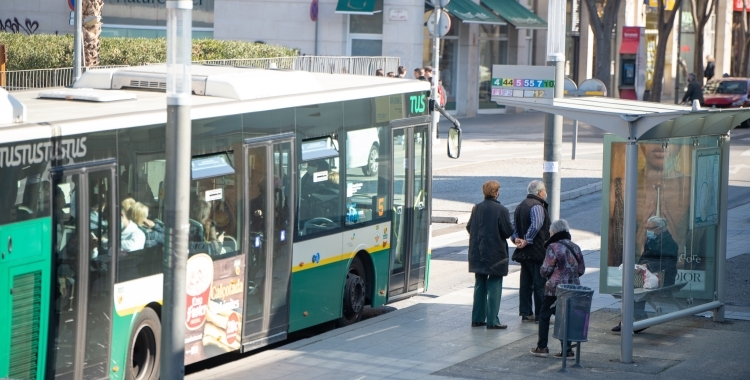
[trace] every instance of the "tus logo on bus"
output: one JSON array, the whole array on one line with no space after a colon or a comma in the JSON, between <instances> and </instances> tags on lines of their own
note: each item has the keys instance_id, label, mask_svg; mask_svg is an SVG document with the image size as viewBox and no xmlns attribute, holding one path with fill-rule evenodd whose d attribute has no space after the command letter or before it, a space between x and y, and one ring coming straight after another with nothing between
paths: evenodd
<instances>
[{"instance_id":1,"label":"tus logo on bus","mask_svg":"<svg viewBox=\"0 0 750 380\"><path fill-rule=\"evenodd\" d=\"M414 95L409 97L410 101L410 107L411 113L422 113L424 112L426 108L425 99L425 95Z\"/></svg>"}]
</instances>

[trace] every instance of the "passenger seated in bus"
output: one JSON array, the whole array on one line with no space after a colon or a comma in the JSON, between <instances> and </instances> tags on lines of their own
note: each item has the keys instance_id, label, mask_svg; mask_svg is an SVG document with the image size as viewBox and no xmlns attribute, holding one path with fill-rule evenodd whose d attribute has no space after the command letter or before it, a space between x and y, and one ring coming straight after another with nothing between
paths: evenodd
<instances>
[{"instance_id":1,"label":"passenger seated in bus","mask_svg":"<svg viewBox=\"0 0 750 380\"><path fill-rule=\"evenodd\" d=\"M162 226L148 219L149 209L147 206L137 201L128 211L127 214L128 218L144 233L146 238L144 247L149 248L164 244L164 231Z\"/></svg>"},{"instance_id":2,"label":"passenger seated in bus","mask_svg":"<svg viewBox=\"0 0 750 380\"><path fill-rule=\"evenodd\" d=\"M108 225L106 215L105 217L106 200L105 196L101 194L92 194L90 201L90 210L89 215L90 229L93 231L99 231L100 229L105 232Z\"/></svg>"},{"instance_id":3,"label":"passenger seated in bus","mask_svg":"<svg viewBox=\"0 0 750 380\"><path fill-rule=\"evenodd\" d=\"M130 220L126 215L125 212L121 212L121 232L120 247L123 252L132 252L144 249L146 237L143 231L140 230L137 225Z\"/></svg>"},{"instance_id":4,"label":"passenger seated in bus","mask_svg":"<svg viewBox=\"0 0 750 380\"><path fill-rule=\"evenodd\" d=\"M125 197L121 202L121 209L123 212L127 212L136 202L132 197Z\"/></svg>"},{"instance_id":5,"label":"passenger seated in bus","mask_svg":"<svg viewBox=\"0 0 750 380\"><path fill-rule=\"evenodd\" d=\"M189 249L190 253L207 253L211 255L220 254L222 251L222 247L224 240L224 232L217 233L216 225L210 218L211 207L209 203L200 199L196 199L191 206L190 212Z\"/></svg>"}]
</instances>

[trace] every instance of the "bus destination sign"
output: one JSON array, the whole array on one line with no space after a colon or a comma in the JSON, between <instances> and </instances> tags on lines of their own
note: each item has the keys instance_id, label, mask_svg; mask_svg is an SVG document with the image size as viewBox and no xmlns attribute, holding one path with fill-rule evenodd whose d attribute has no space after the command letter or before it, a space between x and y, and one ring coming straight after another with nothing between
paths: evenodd
<instances>
[{"instance_id":1,"label":"bus destination sign","mask_svg":"<svg viewBox=\"0 0 750 380\"><path fill-rule=\"evenodd\" d=\"M549 101L553 100L555 83L554 76L554 68L550 66L527 66L505 65L493 65L491 84L491 100L502 104L502 98L520 98Z\"/></svg>"}]
</instances>

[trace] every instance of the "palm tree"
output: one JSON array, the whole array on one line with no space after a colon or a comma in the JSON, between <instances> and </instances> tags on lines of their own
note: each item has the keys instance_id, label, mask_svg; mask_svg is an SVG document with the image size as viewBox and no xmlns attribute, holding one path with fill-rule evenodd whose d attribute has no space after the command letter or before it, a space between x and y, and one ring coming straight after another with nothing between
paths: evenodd
<instances>
[{"instance_id":1,"label":"palm tree","mask_svg":"<svg viewBox=\"0 0 750 380\"><path fill-rule=\"evenodd\" d=\"M104 0L82 0L83 39L84 61L86 66L97 66L100 64L99 55L100 46L101 42L100 38L101 30L101 17Z\"/></svg>"}]
</instances>

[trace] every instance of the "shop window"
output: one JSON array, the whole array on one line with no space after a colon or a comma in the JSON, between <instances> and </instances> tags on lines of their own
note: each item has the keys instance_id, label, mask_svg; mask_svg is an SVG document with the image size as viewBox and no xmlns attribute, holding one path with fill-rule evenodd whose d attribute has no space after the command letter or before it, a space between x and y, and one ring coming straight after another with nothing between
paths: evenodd
<instances>
[{"instance_id":1,"label":"shop window","mask_svg":"<svg viewBox=\"0 0 750 380\"><path fill-rule=\"evenodd\" d=\"M356 14L349 15L349 48L351 56L382 56L383 11L383 0L378 0L375 5L375 11L372 15Z\"/></svg>"}]
</instances>

